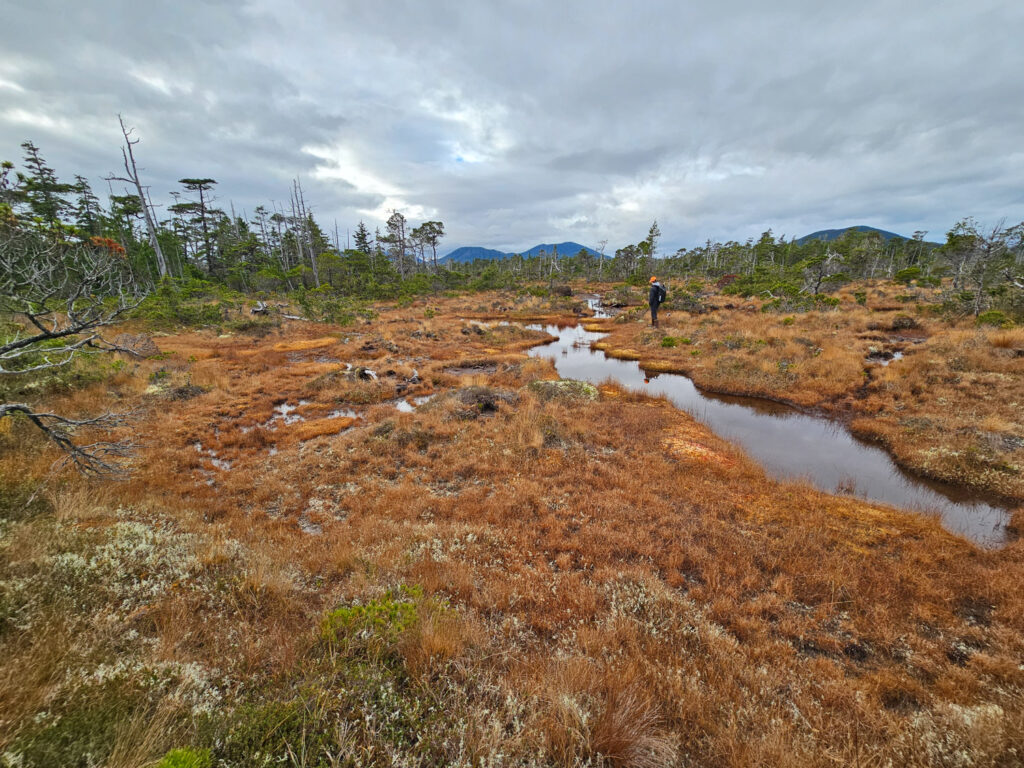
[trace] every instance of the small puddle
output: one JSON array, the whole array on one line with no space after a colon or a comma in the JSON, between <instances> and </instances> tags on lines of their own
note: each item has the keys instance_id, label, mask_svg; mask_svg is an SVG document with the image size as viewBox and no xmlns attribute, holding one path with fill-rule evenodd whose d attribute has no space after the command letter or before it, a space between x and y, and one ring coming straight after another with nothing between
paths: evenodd
<instances>
[{"instance_id":1,"label":"small puddle","mask_svg":"<svg viewBox=\"0 0 1024 768\"><path fill-rule=\"evenodd\" d=\"M904 355L902 351L889 352L885 351L875 352L868 355L864 362L871 364L879 364L883 366L887 366L892 362L898 360L903 359Z\"/></svg>"},{"instance_id":2,"label":"small puddle","mask_svg":"<svg viewBox=\"0 0 1024 768\"><path fill-rule=\"evenodd\" d=\"M331 419L340 418L358 418L358 413L352 409L337 409L328 413L325 418Z\"/></svg>"},{"instance_id":3,"label":"small puddle","mask_svg":"<svg viewBox=\"0 0 1024 768\"><path fill-rule=\"evenodd\" d=\"M285 425L289 425L306 420L305 418L295 412L300 407L310 403L306 400L300 400L298 405L291 405L286 402L280 404L274 408L274 416L272 416L270 421L281 420Z\"/></svg>"},{"instance_id":4,"label":"small puddle","mask_svg":"<svg viewBox=\"0 0 1024 768\"><path fill-rule=\"evenodd\" d=\"M417 407L431 400L435 395L425 395L412 398L412 403L405 399L400 399L393 402L394 406L399 412L408 413L414 412Z\"/></svg>"},{"instance_id":5,"label":"small puddle","mask_svg":"<svg viewBox=\"0 0 1024 768\"><path fill-rule=\"evenodd\" d=\"M212 465L220 471L227 471L231 469L232 465L230 461L218 458L217 452L212 449L204 449L203 445L197 441L193 445L196 451L201 455L208 457ZM208 480L208 485L212 482Z\"/></svg>"},{"instance_id":6,"label":"small puddle","mask_svg":"<svg viewBox=\"0 0 1024 768\"><path fill-rule=\"evenodd\" d=\"M719 395L700 391L688 377L677 374L645 374L636 362L609 358L589 346L607 334L585 331L581 327L531 326L545 331L558 339L551 344L531 349L530 356L552 358L560 377L584 380L598 385L609 378L632 390L665 397L677 407L685 410L723 437L738 444L772 476L783 479L804 479L827 493L846 493L892 506L939 515L946 528L988 547L1005 543L1008 510L963 487L922 479L899 468L886 451L854 437L845 427L829 419L804 414L791 407L760 398Z\"/></svg>"},{"instance_id":7,"label":"small puddle","mask_svg":"<svg viewBox=\"0 0 1024 768\"><path fill-rule=\"evenodd\" d=\"M593 318L596 319L612 317L603 307L600 296L587 297L588 308L594 312Z\"/></svg>"}]
</instances>

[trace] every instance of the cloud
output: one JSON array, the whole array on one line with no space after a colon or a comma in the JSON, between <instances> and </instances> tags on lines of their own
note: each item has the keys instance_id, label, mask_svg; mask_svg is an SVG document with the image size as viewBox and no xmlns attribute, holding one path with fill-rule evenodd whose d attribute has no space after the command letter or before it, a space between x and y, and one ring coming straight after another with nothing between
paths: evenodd
<instances>
[{"instance_id":1,"label":"cloud","mask_svg":"<svg viewBox=\"0 0 1024 768\"><path fill-rule=\"evenodd\" d=\"M697 244L707 237L744 240L768 228L795 236L826 226L865 223L905 232L926 228L937 238L960 217L1022 220L1020 131L1024 123L1024 6L1002 2L867 2L845 7L798 0L761 4L730 1L715 4L575 2L541 3L388 2L220 2L186 0L170 5L104 0L75 4L49 0L5 9L6 41L0 53L0 156L18 160L20 141L32 139L64 178L80 172L97 181L119 163L117 113L137 128L139 158L156 200L167 203L178 178L197 174L217 178L220 201L250 211L259 203L286 201L292 178L301 178L317 215L327 224L379 226L394 207L411 219L445 220L449 247L470 243L515 251L541 241L637 242L657 217L666 249Z\"/></svg>"}]
</instances>

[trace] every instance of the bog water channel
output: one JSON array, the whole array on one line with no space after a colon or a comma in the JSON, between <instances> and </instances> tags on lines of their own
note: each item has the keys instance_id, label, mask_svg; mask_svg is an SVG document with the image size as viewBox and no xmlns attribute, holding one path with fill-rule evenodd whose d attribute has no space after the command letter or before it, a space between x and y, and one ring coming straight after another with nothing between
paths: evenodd
<instances>
[{"instance_id":1,"label":"bog water channel","mask_svg":"<svg viewBox=\"0 0 1024 768\"><path fill-rule=\"evenodd\" d=\"M637 362L613 359L589 346L606 334L586 331L581 327L533 326L557 337L553 343L531 349L531 356L552 358L560 377L582 380L596 384L610 379L629 389L667 398L674 406L686 411L724 438L738 444L772 476L781 479L805 480L829 494L840 492L903 509L938 515L947 529L990 548L1004 543L1009 510L996 502L957 486L923 479L900 468L885 450L854 437L843 425L829 419L808 414L786 405L760 398L719 395L699 390L688 377L677 374L645 374Z\"/></svg>"}]
</instances>

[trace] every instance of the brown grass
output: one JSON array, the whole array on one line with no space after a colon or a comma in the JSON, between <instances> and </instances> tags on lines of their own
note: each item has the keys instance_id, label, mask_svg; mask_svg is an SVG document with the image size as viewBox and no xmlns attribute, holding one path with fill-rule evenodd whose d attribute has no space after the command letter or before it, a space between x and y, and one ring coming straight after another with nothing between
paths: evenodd
<instances>
[{"instance_id":1,"label":"brown grass","mask_svg":"<svg viewBox=\"0 0 1024 768\"><path fill-rule=\"evenodd\" d=\"M438 316L422 319L424 305L382 312L376 324L326 338L322 327L297 323L285 327L285 342L186 334L159 340L179 360L197 359L172 374L184 378L199 364L212 389L188 401L126 394L146 410L134 428L143 448L131 481L94 488L72 480L52 497L56 524L98 536L128 519L188 537L192 560L187 573L132 613L128 625L153 642L138 654L220 668L246 692L324 662L315 639L326 610L380 599L400 584L422 586L415 622L398 643L398 659L413 688L466 724L467 749L481 759L499 752L522 762L539 751L558 766L601 760L613 766L708 765L942 764L963 749L976 764L1011 764L1023 745L1024 541L986 552L944 531L937 521L770 479L733 447L669 405L605 385L596 403L539 402L525 386L531 379L554 377L549 363L519 353L542 334L461 333L468 310L512 299L470 298L430 301ZM693 337L703 356L690 358L687 345L668 350L636 324L611 324L614 344L712 378L730 356L745 386L775 386L775 355L794 356L803 367L789 398L801 402L846 392L843 346L865 329L868 309L850 316L800 316L793 326L764 327L764 316L667 319L665 332ZM994 332L940 327L927 321L928 340L906 358L903 377L876 370L857 413L906 400L909 385L928 386L927 397L959 397L928 360L962 356L977 393L989 376L1015 374L1017 362L992 356ZM7 744L44 703L67 663L63 645L1 636L0 708L9 713L0 734ZM8 562L0 579L41 567L60 546L28 520L6 535ZM449 392L470 384L513 391L518 399L486 414L471 413ZM1005 381L982 411L985 430L1010 429L1020 417L1004 407ZM379 372L375 383L334 376L309 384L340 366L312 359L329 346L330 357ZM2 472L43 477L45 465L8 447L0 456ZM494 373L444 374L453 361L493 361ZM153 754L145 733L133 731L117 755ZM80 408L102 405L110 392L102 387L65 398ZM399 413L390 402L431 392L440 395L411 413ZM275 404L300 402L297 424L273 418ZM102 609L116 627L126 621L113 597ZM334 408L355 408L360 420L325 417ZM711 351L711 342L735 336L736 348ZM911 414L934 414L923 399ZM876 410L874 428L891 424Z\"/></svg>"}]
</instances>

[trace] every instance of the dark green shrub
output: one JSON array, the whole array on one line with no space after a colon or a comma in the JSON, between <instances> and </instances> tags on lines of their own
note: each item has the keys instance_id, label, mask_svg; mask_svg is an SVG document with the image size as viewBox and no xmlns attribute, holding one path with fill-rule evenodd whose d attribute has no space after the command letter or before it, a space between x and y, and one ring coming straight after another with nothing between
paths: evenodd
<instances>
[{"instance_id":1,"label":"dark green shrub","mask_svg":"<svg viewBox=\"0 0 1024 768\"><path fill-rule=\"evenodd\" d=\"M978 315L976 319L976 324L980 326L993 326L1003 328L1009 328L1014 325L1013 321L1003 312L998 310L989 310Z\"/></svg>"},{"instance_id":2,"label":"dark green shrub","mask_svg":"<svg viewBox=\"0 0 1024 768\"><path fill-rule=\"evenodd\" d=\"M893 281L904 285L908 285L912 282L920 277L922 271L920 267L916 266L913 266L897 271L893 277Z\"/></svg>"},{"instance_id":3,"label":"dark green shrub","mask_svg":"<svg viewBox=\"0 0 1024 768\"><path fill-rule=\"evenodd\" d=\"M338 294L326 286L319 289L297 291L294 297L301 308L304 316L311 320L346 326L354 324L359 319L370 320L376 317L376 313L361 301ZM412 299L406 296L405 301L411 303Z\"/></svg>"},{"instance_id":4,"label":"dark green shrub","mask_svg":"<svg viewBox=\"0 0 1024 768\"><path fill-rule=\"evenodd\" d=\"M152 329L171 329L179 327L199 327L219 324L226 319L227 313L241 305L225 288L194 279L183 283L166 279L132 312L131 317L143 321L146 326Z\"/></svg>"}]
</instances>

